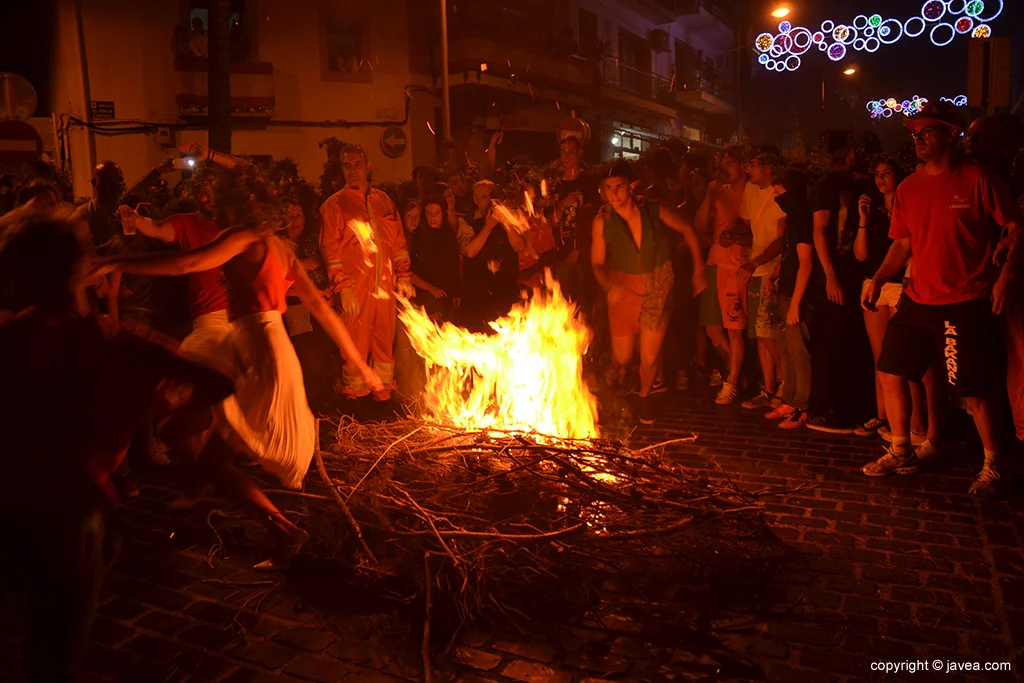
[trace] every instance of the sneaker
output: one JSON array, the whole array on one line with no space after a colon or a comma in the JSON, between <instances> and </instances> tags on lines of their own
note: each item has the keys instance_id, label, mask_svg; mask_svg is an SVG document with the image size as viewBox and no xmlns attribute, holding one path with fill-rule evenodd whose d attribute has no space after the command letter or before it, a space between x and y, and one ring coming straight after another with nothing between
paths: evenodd
<instances>
[{"instance_id":1,"label":"sneaker","mask_svg":"<svg viewBox=\"0 0 1024 683\"><path fill-rule=\"evenodd\" d=\"M815 416L809 418L806 423L808 429L825 433L846 435L854 433L854 427L845 425L835 418L830 416Z\"/></svg>"},{"instance_id":2,"label":"sneaker","mask_svg":"<svg viewBox=\"0 0 1024 683\"><path fill-rule=\"evenodd\" d=\"M927 439L927 435L924 433L915 432L911 429L911 444L916 447L922 445ZM887 442L891 442L892 439L890 426L887 424L884 426L879 428L877 432L880 437Z\"/></svg>"},{"instance_id":3,"label":"sneaker","mask_svg":"<svg viewBox=\"0 0 1024 683\"><path fill-rule=\"evenodd\" d=\"M709 386L714 387L719 387L723 386L724 382L723 378L720 371L714 370L711 374L709 382Z\"/></svg>"},{"instance_id":4,"label":"sneaker","mask_svg":"<svg viewBox=\"0 0 1024 683\"><path fill-rule=\"evenodd\" d=\"M898 472L902 474L909 474L915 472L917 467L916 455L911 452L909 455L897 453L894 447L890 446L882 457L862 467L860 472L870 477L884 477Z\"/></svg>"},{"instance_id":5,"label":"sneaker","mask_svg":"<svg viewBox=\"0 0 1024 683\"><path fill-rule=\"evenodd\" d=\"M997 489L997 483L1000 478L994 464L986 462L969 489L970 494L981 497L985 497L993 495Z\"/></svg>"},{"instance_id":6,"label":"sneaker","mask_svg":"<svg viewBox=\"0 0 1024 683\"><path fill-rule=\"evenodd\" d=\"M679 371L676 376L675 387L677 391L688 391L688 377L685 371Z\"/></svg>"},{"instance_id":7,"label":"sneaker","mask_svg":"<svg viewBox=\"0 0 1024 683\"><path fill-rule=\"evenodd\" d=\"M641 397L639 402L638 421L642 424L647 425L651 425L655 423L656 417L653 399L649 396Z\"/></svg>"},{"instance_id":8,"label":"sneaker","mask_svg":"<svg viewBox=\"0 0 1024 683\"><path fill-rule=\"evenodd\" d=\"M855 435L863 437L870 436L878 434L880 429L884 427L888 430L888 425L887 421L877 418L873 418L863 424L858 426L854 431Z\"/></svg>"},{"instance_id":9,"label":"sneaker","mask_svg":"<svg viewBox=\"0 0 1024 683\"><path fill-rule=\"evenodd\" d=\"M668 391L668 387L665 382L661 379L655 381L650 391L650 394L657 394L664 393Z\"/></svg>"},{"instance_id":10,"label":"sneaker","mask_svg":"<svg viewBox=\"0 0 1024 683\"><path fill-rule=\"evenodd\" d=\"M721 389L717 395L715 401L716 405L730 405L735 402L738 394L738 387L735 385L728 382L724 382Z\"/></svg>"},{"instance_id":11,"label":"sneaker","mask_svg":"<svg viewBox=\"0 0 1024 683\"><path fill-rule=\"evenodd\" d=\"M758 409L762 409L766 407L770 407L772 402L773 396L766 391L762 390L758 395L741 403L741 407L749 410Z\"/></svg>"},{"instance_id":12,"label":"sneaker","mask_svg":"<svg viewBox=\"0 0 1024 683\"><path fill-rule=\"evenodd\" d=\"M925 441L914 449L919 465L924 465L930 463L939 456L939 448L928 439L925 439Z\"/></svg>"},{"instance_id":13,"label":"sneaker","mask_svg":"<svg viewBox=\"0 0 1024 683\"><path fill-rule=\"evenodd\" d=\"M803 410L796 409L787 417L781 420L778 425L780 429L787 430L793 430L801 428L807 424L809 417L807 412Z\"/></svg>"},{"instance_id":14,"label":"sneaker","mask_svg":"<svg viewBox=\"0 0 1024 683\"><path fill-rule=\"evenodd\" d=\"M765 418L771 420L780 420L788 417L798 410L790 405L783 403L773 409L764 415Z\"/></svg>"}]
</instances>

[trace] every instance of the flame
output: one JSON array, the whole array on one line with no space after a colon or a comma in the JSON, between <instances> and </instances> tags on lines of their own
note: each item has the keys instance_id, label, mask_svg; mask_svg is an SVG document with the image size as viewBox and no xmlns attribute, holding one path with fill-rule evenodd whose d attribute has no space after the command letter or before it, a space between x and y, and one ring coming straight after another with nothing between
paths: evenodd
<instances>
[{"instance_id":1,"label":"flame","mask_svg":"<svg viewBox=\"0 0 1024 683\"><path fill-rule=\"evenodd\" d=\"M521 234L525 234L529 231L530 227L526 218L520 211L509 208L502 204L494 203L493 210L499 221L506 226L515 230Z\"/></svg>"},{"instance_id":2,"label":"flame","mask_svg":"<svg viewBox=\"0 0 1024 683\"><path fill-rule=\"evenodd\" d=\"M540 188L541 196L545 198L548 196L548 189L546 179L541 179Z\"/></svg>"},{"instance_id":3,"label":"flame","mask_svg":"<svg viewBox=\"0 0 1024 683\"><path fill-rule=\"evenodd\" d=\"M413 347L426 361L429 377L425 392L424 407L428 416L441 423L472 431L497 430L531 432L548 437L582 439L598 437L596 400L582 379L583 360L590 338L590 331L575 315L575 306L565 299L549 271L545 271L545 288L535 291L532 300L517 304L508 315L490 323L496 334L474 334L448 323L438 326L424 312L404 301L400 315Z\"/></svg>"},{"instance_id":4,"label":"flame","mask_svg":"<svg viewBox=\"0 0 1024 683\"><path fill-rule=\"evenodd\" d=\"M346 224L356 236L364 255L364 261L367 266L374 265L370 259L370 254L377 254L378 248L374 240L374 231L371 225L365 221L355 220L351 220Z\"/></svg>"},{"instance_id":5,"label":"flame","mask_svg":"<svg viewBox=\"0 0 1024 683\"><path fill-rule=\"evenodd\" d=\"M524 205L526 213L529 217L535 217L535 212L533 202L529 192L524 192Z\"/></svg>"}]
</instances>

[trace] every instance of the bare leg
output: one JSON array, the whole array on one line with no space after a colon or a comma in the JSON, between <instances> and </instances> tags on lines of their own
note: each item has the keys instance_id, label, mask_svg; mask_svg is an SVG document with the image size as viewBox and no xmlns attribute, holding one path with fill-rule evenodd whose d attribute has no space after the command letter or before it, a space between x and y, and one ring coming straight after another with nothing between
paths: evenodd
<instances>
[{"instance_id":1,"label":"bare leg","mask_svg":"<svg viewBox=\"0 0 1024 683\"><path fill-rule=\"evenodd\" d=\"M708 339L706 329L698 326L696 329L695 350L695 364L699 367L705 367L707 363L707 357Z\"/></svg>"},{"instance_id":2,"label":"bare leg","mask_svg":"<svg viewBox=\"0 0 1024 683\"><path fill-rule=\"evenodd\" d=\"M912 407L910 427L912 432L918 434L925 433L928 428L925 423L925 391L922 383L918 382L910 382L910 391L912 403Z\"/></svg>"},{"instance_id":3,"label":"bare leg","mask_svg":"<svg viewBox=\"0 0 1024 683\"><path fill-rule=\"evenodd\" d=\"M716 325L705 328L708 337L719 354L726 368L730 367L730 342L722 325Z\"/></svg>"},{"instance_id":4,"label":"bare leg","mask_svg":"<svg viewBox=\"0 0 1024 683\"><path fill-rule=\"evenodd\" d=\"M764 380L764 390L773 395L778 391L777 374L780 364L778 350L773 339L758 337L757 342L758 353Z\"/></svg>"},{"instance_id":5,"label":"bare leg","mask_svg":"<svg viewBox=\"0 0 1024 683\"><path fill-rule=\"evenodd\" d=\"M998 430L999 412L994 402L986 397L975 397L966 399L973 415L974 422L977 429L985 451L995 453L999 451L999 434Z\"/></svg>"},{"instance_id":6,"label":"bare leg","mask_svg":"<svg viewBox=\"0 0 1024 683\"><path fill-rule=\"evenodd\" d=\"M871 347L876 368L880 356L885 335L892 314L890 306L878 306L876 311L864 311L864 320ZM876 415L878 419L883 421L887 420L887 412L881 374L876 369L875 374L876 405L877 409Z\"/></svg>"},{"instance_id":7,"label":"bare leg","mask_svg":"<svg viewBox=\"0 0 1024 683\"><path fill-rule=\"evenodd\" d=\"M640 386L639 395L643 397L648 396L659 370L659 360L661 356L661 351L666 332L641 329L640 336Z\"/></svg>"},{"instance_id":8,"label":"bare leg","mask_svg":"<svg viewBox=\"0 0 1024 683\"><path fill-rule=\"evenodd\" d=\"M911 402L909 392L909 381L902 377L883 373L881 375L884 394L884 400L888 415L891 432L894 442L898 439L904 443L908 443L909 437Z\"/></svg>"},{"instance_id":9,"label":"bare leg","mask_svg":"<svg viewBox=\"0 0 1024 683\"><path fill-rule=\"evenodd\" d=\"M727 380L730 384L738 386L740 382L745 350L746 330L734 330L730 329L728 331L729 350L728 363L729 371Z\"/></svg>"}]
</instances>

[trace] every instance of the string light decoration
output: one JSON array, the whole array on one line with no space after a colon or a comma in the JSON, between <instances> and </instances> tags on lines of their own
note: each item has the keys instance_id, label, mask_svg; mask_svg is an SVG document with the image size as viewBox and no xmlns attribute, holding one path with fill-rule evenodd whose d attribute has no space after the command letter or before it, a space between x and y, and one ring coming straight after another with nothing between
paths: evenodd
<instances>
[{"instance_id":1,"label":"string light decoration","mask_svg":"<svg viewBox=\"0 0 1024 683\"><path fill-rule=\"evenodd\" d=\"M929 100L914 94L912 99L899 101L894 98L875 100L868 102L866 106L872 119L890 118L895 113L901 113L907 117L918 115ZM964 94L952 98L946 97L940 97L940 101L947 102L956 107L967 107L967 98Z\"/></svg>"},{"instance_id":2,"label":"string light decoration","mask_svg":"<svg viewBox=\"0 0 1024 683\"><path fill-rule=\"evenodd\" d=\"M1002 14L1005 0L925 0L919 14L904 20L884 17L880 14L858 15L848 25L828 19L822 22L819 30L813 30L784 21L779 24L777 34L766 32L756 36L755 47L759 53L758 62L770 71L796 71L801 66L803 57L813 46L838 63L853 51L874 53L884 45L892 45L904 37L913 39L926 34L934 45L941 47L948 45L958 36L969 36L975 38L989 38L993 32L989 23Z\"/></svg>"}]
</instances>

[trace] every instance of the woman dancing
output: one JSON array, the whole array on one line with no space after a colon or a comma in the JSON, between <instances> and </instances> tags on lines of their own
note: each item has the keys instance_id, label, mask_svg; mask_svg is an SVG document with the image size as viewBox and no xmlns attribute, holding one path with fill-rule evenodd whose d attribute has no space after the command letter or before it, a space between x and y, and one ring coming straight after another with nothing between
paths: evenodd
<instances>
[{"instance_id":1,"label":"woman dancing","mask_svg":"<svg viewBox=\"0 0 1024 683\"><path fill-rule=\"evenodd\" d=\"M218 191L219 224L232 226L206 245L184 253L106 259L97 271L101 273L117 270L134 275L179 276L223 267L228 297L228 316L232 324L233 372L236 394L221 405L221 439L212 439L195 458L201 474L221 493L241 508L259 518L286 553L276 560L278 564L296 552L307 536L278 510L257 485L233 465L233 450L241 450L288 488L300 488L313 454L316 436L314 417L308 405L299 362L282 319L289 289L298 296L347 358L359 368L371 388L382 388L381 380L359 355L345 326L322 297L294 253L273 233L284 224L272 210L259 214L264 205L252 199L266 189L250 177L251 170L231 169ZM134 214L125 213L124 220L135 220ZM275 562L261 564L271 569Z\"/></svg>"}]
</instances>

